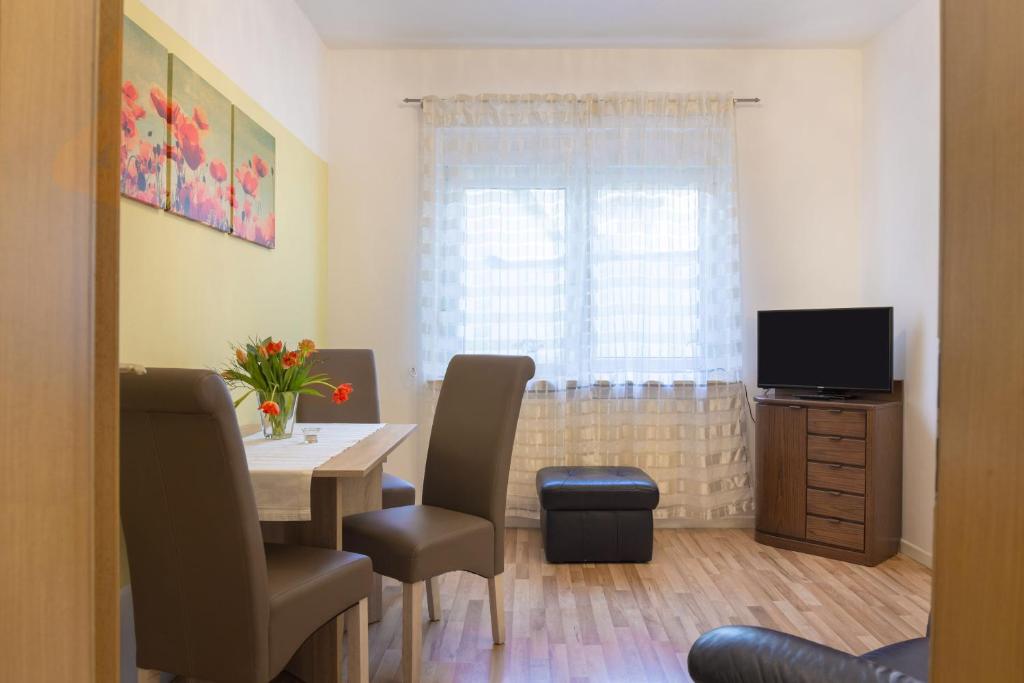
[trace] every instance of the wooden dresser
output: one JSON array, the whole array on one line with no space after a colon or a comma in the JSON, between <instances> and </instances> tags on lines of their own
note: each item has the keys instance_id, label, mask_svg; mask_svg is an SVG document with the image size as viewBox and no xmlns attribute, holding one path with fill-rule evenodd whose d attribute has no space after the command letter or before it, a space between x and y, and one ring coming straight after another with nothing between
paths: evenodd
<instances>
[{"instance_id":1,"label":"wooden dresser","mask_svg":"<svg viewBox=\"0 0 1024 683\"><path fill-rule=\"evenodd\" d=\"M864 394L858 399L835 401L798 399L780 389L765 397L754 398L757 405L756 444L756 541L769 545L872 566L898 553L901 534L902 465L902 382L896 382L892 394Z\"/></svg>"}]
</instances>

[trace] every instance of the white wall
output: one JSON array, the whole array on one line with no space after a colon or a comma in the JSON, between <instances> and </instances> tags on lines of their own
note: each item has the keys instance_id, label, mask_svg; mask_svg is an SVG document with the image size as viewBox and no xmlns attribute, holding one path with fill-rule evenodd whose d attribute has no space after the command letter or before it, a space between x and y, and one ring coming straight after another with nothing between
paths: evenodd
<instances>
[{"instance_id":1,"label":"white wall","mask_svg":"<svg viewBox=\"0 0 1024 683\"><path fill-rule=\"evenodd\" d=\"M292 0L141 0L148 7L318 155L326 159L328 122L325 87L328 51L309 20Z\"/></svg>"},{"instance_id":2,"label":"white wall","mask_svg":"<svg viewBox=\"0 0 1024 683\"><path fill-rule=\"evenodd\" d=\"M371 347L377 350L384 418L389 421L417 421L416 387L409 370L417 364L418 107L400 105L402 97L482 93L731 90L738 96L763 98L763 104L738 111L739 184L743 258L743 297L748 338L745 353L747 383L755 385L754 315L761 308L860 305L864 289L861 259L861 52L857 50L347 50L331 52L327 93L331 113L329 205L328 344ZM422 464L414 446L408 446L392 458L388 469L419 483Z\"/></svg>"},{"instance_id":3,"label":"white wall","mask_svg":"<svg viewBox=\"0 0 1024 683\"><path fill-rule=\"evenodd\" d=\"M937 423L938 359L939 181L940 128L939 0L921 0L864 48L864 235L862 259L865 269L865 299L868 304L895 305L896 373L905 380L903 516L904 552L931 566Z\"/></svg>"}]
</instances>

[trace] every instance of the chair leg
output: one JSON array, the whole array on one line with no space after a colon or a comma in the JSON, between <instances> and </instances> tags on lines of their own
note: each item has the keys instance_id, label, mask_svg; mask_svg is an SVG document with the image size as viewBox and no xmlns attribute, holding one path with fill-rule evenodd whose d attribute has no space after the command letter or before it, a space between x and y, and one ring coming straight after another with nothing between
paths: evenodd
<instances>
[{"instance_id":1,"label":"chair leg","mask_svg":"<svg viewBox=\"0 0 1024 683\"><path fill-rule=\"evenodd\" d=\"M402 630L403 634L402 651L402 663L403 679L405 683L418 683L420 678L422 651L422 606L424 585L422 581L414 583L403 583Z\"/></svg>"},{"instance_id":2,"label":"chair leg","mask_svg":"<svg viewBox=\"0 0 1024 683\"><path fill-rule=\"evenodd\" d=\"M364 598L344 613L344 620L347 633L347 683L369 683L368 624L368 599Z\"/></svg>"},{"instance_id":3,"label":"chair leg","mask_svg":"<svg viewBox=\"0 0 1024 683\"><path fill-rule=\"evenodd\" d=\"M433 577L426 580L425 585L426 591L429 621L436 622L440 620L441 616L439 587L438 582L438 577Z\"/></svg>"},{"instance_id":4,"label":"chair leg","mask_svg":"<svg viewBox=\"0 0 1024 683\"><path fill-rule=\"evenodd\" d=\"M490 609L492 636L494 644L499 645L505 643L505 625L504 602L503 574L499 574L494 577L488 579Z\"/></svg>"}]
</instances>

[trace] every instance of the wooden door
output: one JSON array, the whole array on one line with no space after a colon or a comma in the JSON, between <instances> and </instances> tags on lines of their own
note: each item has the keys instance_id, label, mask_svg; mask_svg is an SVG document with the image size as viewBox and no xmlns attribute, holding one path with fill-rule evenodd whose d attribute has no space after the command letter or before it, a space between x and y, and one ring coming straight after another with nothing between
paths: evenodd
<instances>
[{"instance_id":1,"label":"wooden door","mask_svg":"<svg viewBox=\"0 0 1024 683\"><path fill-rule=\"evenodd\" d=\"M0 0L0 414L3 418L0 463L0 681L117 681L117 567L118 549L116 456L117 384L118 124L120 97L121 2L106 0Z\"/></svg>"},{"instance_id":2,"label":"wooden door","mask_svg":"<svg viewBox=\"0 0 1024 683\"><path fill-rule=\"evenodd\" d=\"M933 636L931 680L937 683L977 681L1024 681L1024 427L1024 66L1024 3L1019 0L943 0L942 57L941 344L938 484L933 595Z\"/></svg>"},{"instance_id":3,"label":"wooden door","mask_svg":"<svg viewBox=\"0 0 1024 683\"><path fill-rule=\"evenodd\" d=\"M758 404L757 409L756 460L756 526L759 531L799 539L805 538L806 496L806 481L807 409L796 406Z\"/></svg>"}]
</instances>

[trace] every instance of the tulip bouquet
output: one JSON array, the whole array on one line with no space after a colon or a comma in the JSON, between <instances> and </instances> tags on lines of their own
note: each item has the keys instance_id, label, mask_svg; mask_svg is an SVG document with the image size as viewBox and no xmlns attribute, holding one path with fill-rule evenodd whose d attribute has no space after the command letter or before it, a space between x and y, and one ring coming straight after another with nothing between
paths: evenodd
<instances>
[{"instance_id":1,"label":"tulip bouquet","mask_svg":"<svg viewBox=\"0 0 1024 683\"><path fill-rule=\"evenodd\" d=\"M246 345L235 348L235 357L221 374L230 387L246 390L235 402L236 407L252 394L257 393L261 421L266 438L273 439L290 438L294 422L295 410L300 394L323 396L320 387L330 389L334 404L347 402L353 386L347 383L336 386L330 383L326 374L313 374L315 345L310 339L301 340L295 350L289 350L282 341L275 341L269 337L261 340L251 339Z\"/></svg>"}]
</instances>

